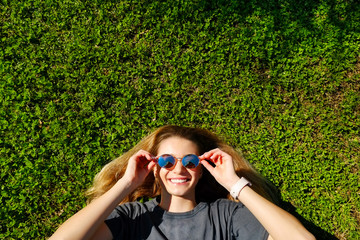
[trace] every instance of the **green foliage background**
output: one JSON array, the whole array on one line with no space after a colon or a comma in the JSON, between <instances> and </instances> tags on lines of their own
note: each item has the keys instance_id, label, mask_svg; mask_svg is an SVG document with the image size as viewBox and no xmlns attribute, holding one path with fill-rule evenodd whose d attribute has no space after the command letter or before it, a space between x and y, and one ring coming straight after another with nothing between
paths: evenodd
<instances>
[{"instance_id":1,"label":"green foliage background","mask_svg":"<svg viewBox=\"0 0 360 240\"><path fill-rule=\"evenodd\" d=\"M102 166L127 150L152 130L165 124L174 124L207 128L221 135L243 152L249 161L278 187L283 199L295 208L295 213L318 238L360 239L359 157L360 143L360 51L360 5L354 0L250 0L126 1L96 0L92 1L66 0L61 1L39 0L14 1L4 0L0 2L0 150L1 188L0 239L42 239L50 236L61 223L85 205L84 191L90 186L93 178Z\"/></svg>"}]
</instances>

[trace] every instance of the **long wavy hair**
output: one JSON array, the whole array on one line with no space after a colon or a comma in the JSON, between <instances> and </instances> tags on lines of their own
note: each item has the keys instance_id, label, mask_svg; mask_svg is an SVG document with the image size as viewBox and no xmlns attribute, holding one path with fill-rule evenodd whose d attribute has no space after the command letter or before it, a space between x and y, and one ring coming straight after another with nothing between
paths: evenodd
<instances>
[{"instance_id":1,"label":"long wavy hair","mask_svg":"<svg viewBox=\"0 0 360 240\"><path fill-rule=\"evenodd\" d=\"M93 184L86 193L89 202L99 197L107 191L122 177L125 172L129 158L141 149L145 150L155 156L157 155L158 149L161 142L166 139L172 137L180 137L194 142L198 147L200 155L217 147L232 156L235 170L239 177L246 177L252 184L252 188L261 195L274 203L278 203L278 197L276 189L273 185L258 173L241 154L232 147L226 143L213 133L205 129L168 125L159 128L144 138L130 150L119 157L113 160L103 167L101 171L95 176ZM226 198L234 200L226 189L220 185L210 173L203 166L203 173L196 187L195 193L197 202L205 201L210 202L220 198ZM119 204L138 200L140 198L153 198L160 195L160 186L157 179L150 173L146 178L143 184L125 198Z\"/></svg>"}]
</instances>

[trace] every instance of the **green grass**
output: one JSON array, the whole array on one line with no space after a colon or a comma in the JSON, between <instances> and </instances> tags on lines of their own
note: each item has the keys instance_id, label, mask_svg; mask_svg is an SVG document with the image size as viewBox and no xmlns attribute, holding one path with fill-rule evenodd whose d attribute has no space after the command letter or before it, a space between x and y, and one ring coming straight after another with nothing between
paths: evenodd
<instances>
[{"instance_id":1,"label":"green grass","mask_svg":"<svg viewBox=\"0 0 360 240\"><path fill-rule=\"evenodd\" d=\"M207 128L221 135L242 151L251 163L277 186L284 201L293 209L293 213L320 239L360 239L359 159L360 145L360 5L354 0L295 1L291 0L199 1L51 1L47 0L13 1L0 2L0 152L1 186L0 239L43 239L51 235L60 224L85 205L84 191L89 187L94 176L102 166L131 147L154 128L167 124L175 124Z\"/></svg>"}]
</instances>

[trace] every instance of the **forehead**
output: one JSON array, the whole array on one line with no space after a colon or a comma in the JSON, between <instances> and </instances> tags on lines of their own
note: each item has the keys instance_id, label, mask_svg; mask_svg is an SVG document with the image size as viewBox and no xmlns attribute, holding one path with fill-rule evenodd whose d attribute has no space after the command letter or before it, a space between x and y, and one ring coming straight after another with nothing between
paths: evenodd
<instances>
[{"instance_id":1,"label":"forehead","mask_svg":"<svg viewBox=\"0 0 360 240\"><path fill-rule=\"evenodd\" d=\"M160 142L158 150L157 155L167 154L171 154L175 156L176 157L182 157L188 154L194 154L198 155L199 153L198 146L193 142L187 139L182 138L178 137L170 137Z\"/></svg>"}]
</instances>

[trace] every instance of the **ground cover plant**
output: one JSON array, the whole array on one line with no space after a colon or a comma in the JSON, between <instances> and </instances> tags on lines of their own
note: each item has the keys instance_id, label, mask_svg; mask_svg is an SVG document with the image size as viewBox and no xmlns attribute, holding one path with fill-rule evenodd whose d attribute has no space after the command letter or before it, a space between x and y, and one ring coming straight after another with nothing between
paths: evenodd
<instances>
[{"instance_id":1,"label":"ground cover plant","mask_svg":"<svg viewBox=\"0 0 360 240\"><path fill-rule=\"evenodd\" d=\"M57 1L41 0L11 1L5 0L0 3L0 154L1 184L0 239L44 239L51 235L60 224L85 205L84 191L89 187L94 176L103 165L127 150L153 129L166 124L174 124L207 128L221 135L240 150L249 161L279 189L285 208L294 214L320 239L360 239L359 155L360 145L360 60L360 5L353 0L278 0L262 1L258 0L120 1L102 0L87 1L71 0Z\"/></svg>"}]
</instances>

